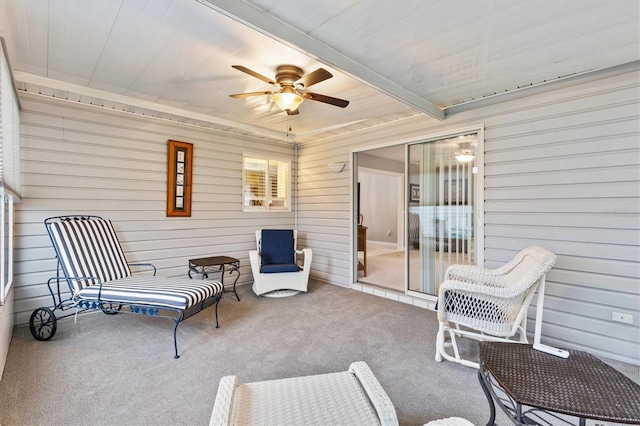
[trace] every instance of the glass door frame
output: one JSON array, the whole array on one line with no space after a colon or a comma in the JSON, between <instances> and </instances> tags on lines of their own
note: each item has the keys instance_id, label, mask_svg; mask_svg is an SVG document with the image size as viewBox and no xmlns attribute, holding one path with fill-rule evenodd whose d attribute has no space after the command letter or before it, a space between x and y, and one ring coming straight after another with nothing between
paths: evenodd
<instances>
[{"instance_id":1,"label":"glass door frame","mask_svg":"<svg viewBox=\"0 0 640 426\"><path fill-rule=\"evenodd\" d=\"M476 162L476 166L474 193L474 199L476 203L473 207L474 237L474 252L476 265L484 265L484 124L480 125L472 126L434 134L428 136L405 144L405 186L406 190L405 207L405 222L408 226L404 233L408 235L409 213L409 184L410 174L409 153L411 145L417 145L456 137L473 133L477 133ZM405 250L405 294L412 297L422 299L429 301L437 301L437 296L414 291L409 289L410 260L409 253L411 244L407 244Z\"/></svg>"},{"instance_id":2,"label":"glass door frame","mask_svg":"<svg viewBox=\"0 0 640 426\"><path fill-rule=\"evenodd\" d=\"M474 243L476 265L484 265L484 123L465 127L457 128L447 131L431 134L425 137L416 137L398 140L391 142L356 148L350 150L351 169L350 178L351 197L350 214L350 228L351 284L358 284L358 253L357 249L358 213L357 175L358 171L357 154L365 151L399 145L404 145L405 151L405 168L404 185L405 191L403 208L405 227L404 231L405 239L405 263L404 273L405 295L434 302L437 297L409 290L409 261L408 250L410 246L407 241L409 221L409 166L408 162L409 146L441 139L454 137L471 133L478 133L478 142L476 154L477 173L474 199L477 201L474 207L475 239Z\"/></svg>"}]
</instances>

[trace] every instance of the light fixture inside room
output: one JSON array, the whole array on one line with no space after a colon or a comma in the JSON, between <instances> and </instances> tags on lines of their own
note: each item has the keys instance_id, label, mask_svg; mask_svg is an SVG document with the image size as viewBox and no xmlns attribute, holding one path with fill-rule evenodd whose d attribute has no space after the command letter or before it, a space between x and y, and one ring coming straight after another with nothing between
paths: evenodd
<instances>
[{"instance_id":1,"label":"light fixture inside room","mask_svg":"<svg viewBox=\"0 0 640 426\"><path fill-rule=\"evenodd\" d=\"M278 106L281 110L286 111L294 111L298 109L299 105L303 102L303 98L300 94L296 93L295 88L288 86L284 86L281 91L272 95L272 99Z\"/></svg>"},{"instance_id":2,"label":"light fixture inside room","mask_svg":"<svg viewBox=\"0 0 640 426\"><path fill-rule=\"evenodd\" d=\"M455 153L455 157L458 162L463 163L467 163L473 161L475 158L473 151L466 149L461 149L461 150Z\"/></svg>"}]
</instances>

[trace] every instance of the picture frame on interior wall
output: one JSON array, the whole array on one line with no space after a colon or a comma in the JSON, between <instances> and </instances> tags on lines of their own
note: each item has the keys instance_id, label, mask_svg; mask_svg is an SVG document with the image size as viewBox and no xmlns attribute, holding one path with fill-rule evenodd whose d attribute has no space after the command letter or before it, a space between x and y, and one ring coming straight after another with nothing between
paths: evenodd
<instances>
[{"instance_id":1,"label":"picture frame on interior wall","mask_svg":"<svg viewBox=\"0 0 640 426\"><path fill-rule=\"evenodd\" d=\"M167 171L167 217L191 217L192 172L193 150L193 145L194 144L172 140L168 140Z\"/></svg>"},{"instance_id":2,"label":"picture frame on interior wall","mask_svg":"<svg viewBox=\"0 0 640 426\"><path fill-rule=\"evenodd\" d=\"M450 180L444 180L444 205L464 205L468 204L468 183L466 179L454 179Z\"/></svg>"},{"instance_id":3,"label":"picture frame on interior wall","mask_svg":"<svg viewBox=\"0 0 640 426\"><path fill-rule=\"evenodd\" d=\"M420 200L420 186L417 184L411 184L410 182L409 187L409 198L410 202L419 202Z\"/></svg>"}]
</instances>

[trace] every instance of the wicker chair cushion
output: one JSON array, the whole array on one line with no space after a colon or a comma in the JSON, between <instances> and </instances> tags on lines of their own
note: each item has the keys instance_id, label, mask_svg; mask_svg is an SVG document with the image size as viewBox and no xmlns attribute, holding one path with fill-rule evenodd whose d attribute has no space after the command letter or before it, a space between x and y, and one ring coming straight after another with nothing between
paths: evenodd
<instances>
[{"instance_id":1,"label":"wicker chair cushion","mask_svg":"<svg viewBox=\"0 0 640 426\"><path fill-rule=\"evenodd\" d=\"M323 424L371 424L372 419L378 418L364 391L354 376L345 372L324 374L321 378L310 376L242 384L237 387L234 399L234 410L233 424L241 425L256 424L256 419L261 424L317 424L320 417Z\"/></svg>"}]
</instances>

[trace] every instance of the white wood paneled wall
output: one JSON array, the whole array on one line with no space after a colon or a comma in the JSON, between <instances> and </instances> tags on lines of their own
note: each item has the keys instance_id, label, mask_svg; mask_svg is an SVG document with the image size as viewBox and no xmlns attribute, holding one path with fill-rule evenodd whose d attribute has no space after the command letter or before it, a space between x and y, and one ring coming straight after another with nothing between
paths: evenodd
<instances>
[{"instance_id":1,"label":"white wood paneled wall","mask_svg":"<svg viewBox=\"0 0 640 426\"><path fill-rule=\"evenodd\" d=\"M298 160L298 224L302 245L315 249L312 276L342 286L350 286L351 167L336 175L326 164L350 160L350 150L415 139L480 124L485 124L485 264L491 268L507 261L521 248L538 243L559 255L556 267L548 274L543 340L555 345L581 349L629 362L640 363L640 214L639 71L637 63L608 72L545 86L513 100L457 112L441 123L426 117L405 119L398 123L300 146ZM45 282L55 273L55 261L42 221L53 214L93 213L112 219L130 261L150 260L158 265L160 274L174 276L185 274L187 258L224 253L241 259L243 284L251 281L247 253L253 246L254 228L294 226L294 213L241 213L241 158L243 150L293 156L293 147L31 95L23 95L22 127L23 145L23 202L17 207L15 311L18 323L26 323L32 308L51 304ZM165 217L166 139L194 142L193 216L189 219ZM632 325L610 321L612 311L634 314Z\"/></svg>"},{"instance_id":2,"label":"white wood paneled wall","mask_svg":"<svg viewBox=\"0 0 640 426\"><path fill-rule=\"evenodd\" d=\"M255 230L265 227L294 227L294 212L242 213L241 196L243 151L292 159L292 166L295 173L294 148L289 145L263 141L181 124L23 93L21 115L23 187L23 202L19 204L16 215L15 310L17 324L26 324L32 310L40 306L52 306L52 301L46 286L47 280L55 274L54 252L42 222L47 217L68 214L94 214L112 220L129 262L149 261L157 265L159 276L186 276L188 259L212 255L228 255L240 259L241 275L238 285L253 282L247 252L255 247ZM194 144L192 214L190 218L166 217L167 139L173 139ZM228 303L239 303L231 296Z\"/></svg>"},{"instance_id":3,"label":"white wood paneled wall","mask_svg":"<svg viewBox=\"0 0 640 426\"><path fill-rule=\"evenodd\" d=\"M328 163L350 160L350 151L410 139L417 140L447 131L480 124L485 124L485 266L495 267L509 261L519 249L532 245L540 245L556 253L559 261L548 275L542 339L554 345L580 349L640 365L640 143L639 114L640 74L637 62L628 66L523 92L520 98L452 113L443 123L428 118L408 119L397 124L339 137L319 143L303 144L299 150L299 229L306 234L310 246L315 251L312 275L342 286L350 286L350 170L335 175L326 167ZM633 314L633 325L612 321L612 311ZM529 327L532 332L535 312L531 309Z\"/></svg>"}]
</instances>

